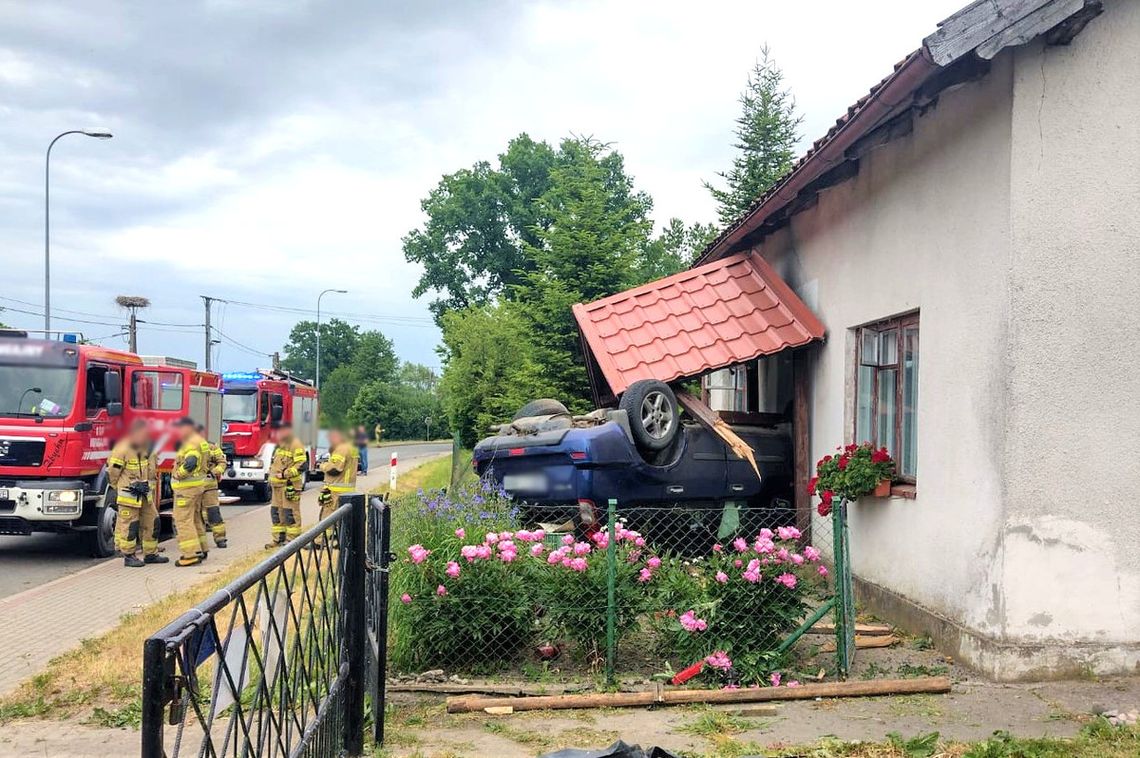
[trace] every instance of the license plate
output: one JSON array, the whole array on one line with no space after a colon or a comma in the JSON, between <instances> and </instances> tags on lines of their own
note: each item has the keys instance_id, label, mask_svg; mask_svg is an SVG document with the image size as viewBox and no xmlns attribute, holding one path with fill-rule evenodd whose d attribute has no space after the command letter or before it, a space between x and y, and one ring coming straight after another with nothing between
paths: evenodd
<instances>
[{"instance_id":1,"label":"license plate","mask_svg":"<svg viewBox=\"0 0 1140 758\"><path fill-rule=\"evenodd\" d=\"M0 500L6 500L10 499L9 496L9 491L6 489L0 489Z\"/></svg>"},{"instance_id":2,"label":"license plate","mask_svg":"<svg viewBox=\"0 0 1140 758\"><path fill-rule=\"evenodd\" d=\"M541 474L518 474L514 475L505 475L503 481L503 488L509 491L526 492L533 492L544 491L547 487L547 481L545 475Z\"/></svg>"}]
</instances>

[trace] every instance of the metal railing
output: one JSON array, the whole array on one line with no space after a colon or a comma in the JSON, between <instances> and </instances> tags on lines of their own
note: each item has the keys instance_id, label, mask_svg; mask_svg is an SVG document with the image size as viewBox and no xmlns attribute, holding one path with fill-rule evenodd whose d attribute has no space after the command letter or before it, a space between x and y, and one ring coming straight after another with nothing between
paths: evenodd
<instances>
[{"instance_id":1,"label":"metal railing","mask_svg":"<svg viewBox=\"0 0 1140 758\"><path fill-rule=\"evenodd\" d=\"M297 756L359 755L363 749L365 718L365 686L369 676L367 648L369 618L376 619L366 589L366 496L344 495L336 511L263 562L147 639L143 651L143 708L141 732L143 758L190 756ZM384 660L373 651L372 660Z\"/></svg>"}]
</instances>

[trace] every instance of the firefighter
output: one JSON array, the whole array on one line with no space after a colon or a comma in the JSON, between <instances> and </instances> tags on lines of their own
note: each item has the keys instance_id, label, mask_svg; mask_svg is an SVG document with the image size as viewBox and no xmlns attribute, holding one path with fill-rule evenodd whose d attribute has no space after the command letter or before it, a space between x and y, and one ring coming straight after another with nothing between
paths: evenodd
<instances>
[{"instance_id":1,"label":"firefighter","mask_svg":"<svg viewBox=\"0 0 1140 758\"><path fill-rule=\"evenodd\" d=\"M219 548L227 548L226 529L220 508L219 491L219 482L229 464L220 446L208 440L205 425L198 424L197 433L208 443L210 451L208 459L206 479L203 498L203 510L202 517L208 531L212 534L215 546Z\"/></svg>"},{"instance_id":2,"label":"firefighter","mask_svg":"<svg viewBox=\"0 0 1140 758\"><path fill-rule=\"evenodd\" d=\"M202 510L210 453L210 445L198 434L195 422L190 417L183 417L174 423L174 430L179 442L179 448L176 454L171 483L174 494L174 518L177 540L181 555L175 565L185 567L201 564L208 554L207 532L202 517Z\"/></svg>"},{"instance_id":3,"label":"firefighter","mask_svg":"<svg viewBox=\"0 0 1140 758\"><path fill-rule=\"evenodd\" d=\"M323 519L332 513L338 505L340 496L354 491L355 487L358 463L358 448L339 430L334 429L329 432L330 457L319 467L324 474L324 485L318 498L320 509L319 519ZM313 543L316 549L324 545L318 540Z\"/></svg>"},{"instance_id":4,"label":"firefighter","mask_svg":"<svg viewBox=\"0 0 1140 758\"><path fill-rule=\"evenodd\" d=\"M147 564L168 563L169 559L159 554L158 537L159 524L156 503L159 496L159 489L151 436L145 420L137 419L131 425L126 437L114 446L108 459L107 475L109 484L116 492L117 515L115 540L117 549L123 555L125 567L141 567ZM137 557L141 541L143 560Z\"/></svg>"},{"instance_id":5,"label":"firefighter","mask_svg":"<svg viewBox=\"0 0 1140 758\"><path fill-rule=\"evenodd\" d=\"M300 503L303 486L303 472L308 460L305 446L294 436L291 425L285 424L278 429L277 440L269 471L269 481L272 493L271 506L271 541L264 546L268 549L276 548L299 536L302 530L302 520Z\"/></svg>"}]
</instances>

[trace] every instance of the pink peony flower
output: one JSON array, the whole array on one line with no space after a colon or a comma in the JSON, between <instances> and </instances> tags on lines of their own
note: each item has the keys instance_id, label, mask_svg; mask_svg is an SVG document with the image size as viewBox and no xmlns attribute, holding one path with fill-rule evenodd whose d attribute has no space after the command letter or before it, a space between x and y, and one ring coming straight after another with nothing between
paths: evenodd
<instances>
[{"instance_id":1,"label":"pink peony flower","mask_svg":"<svg viewBox=\"0 0 1140 758\"><path fill-rule=\"evenodd\" d=\"M499 559L505 563L509 563L514 561L517 557L517 552L514 550L505 550L500 552Z\"/></svg>"},{"instance_id":2,"label":"pink peony flower","mask_svg":"<svg viewBox=\"0 0 1140 758\"><path fill-rule=\"evenodd\" d=\"M660 558L656 556L652 556L646 561L646 565L651 569L656 569L660 567L662 562Z\"/></svg>"},{"instance_id":3,"label":"pink peony flower","mask_svg":"<svg viewBox=\"0 0 1140 758\"><path fill-rule=\"evenodd\" d=\"M497 542L499 538L498 534L494 532L488 532L485 536L485 544L493 544Z\"/></svg>"},{"instance_id":4,"label":"pink peony flower","mask_svg":"<svg viewBox=\"0 0 1140 758\"><path fill-rule=\"evenodd\" d=\"M715 578L716 582L723 584L727 583L729 577L722 571L716 571Z\"/></svg>"},{"instance_id":5,"label":"pink peony flower","mask_svg":"<svg viewBox=\"0 0 1140 758\"><path fill-rule=\"evenodd\" d=\"M492 550L490 546L486 545L480 545L476 547L476 557L482 559L489 559L492 554Z\"/></svg>"},{"instance_id":6,"label":"pink peony flower","mask_svg":"<svg viewBox=\"0 0 1140 758\"><path fill-rule=\"evenodd\" d=\"M591 553L591 546L585 542L578 542L573 545L573 551L576 556L582 556Z\"/></svg>"},{"instance_id":7,"label":"pink peony flower","mask_svg":"<svg viewBox=\"0 0 1140 758\"><path fill-rule=\"evenodd\" d=\"M411 596L407 593L404 593L400 599L403 604L409 604L412 600Z\"/></svg>"},{"instance_id":8,"label":"pink peony flower","mask_svg":"<svg viewBox=\"0 0 1140 758\"><path fill-rule=\"evenodd\" d=\"M785 685L786 687L793 688L801 686L800 682L797 680L789 680Z\"/></svg>"},{"instance_id":9,"label":"pink peony flower","mask_svg":"<svg viewBox=\"0 0 1140 758\"><path fill-rule=\"evenodd\" d=\"M772 687L779 687L781 682L781 674L778 672L772 672L769 678Z\"/></svg>"},{"instance_id":10,"label":"pink peony flower","mask_svg":"<svg viewBox=\"0 0 1140 758\"><path fill-rule=\"evenodd\" d=\"M587 570L588 564L586 559L581 557L577 557L570 560L569 568L574 571L579 572L583 572Z\"/></svg>"},{"instance_id":11,"label":"pink peony flower","mask_svg":"<svg viewBox=\"0 0 1140 758\"><path fill-rule=\"evenodd\" d=\"M644 538L639 536L634 539L634 544L638 547L642 548L646 546L646 542Z\"/></svg>"},{"instance_id":12,"label":"pink peony flower","mask_svg":"<svg viewBox=\"0 0 1140 758\"><path fill-rule=\"evenodd\" d=\"M635 563L640 559L641 555L641 550L636 549L629 552L627 559L629 563Z\"/></svg>"},{"instance_id":13,"label":"pink peony flower","mask_svg":"<svg viewBox=\"0 0 1140 758\"><path fill-rule=\"evenodd\" d=\"M821 577L827 577L829 574L827 567L822 564L818 566L818 572Z\"/></svg>"},{"instance_id":14,"label":"pink peony flower","mask_svg":"<svg viewBox=\"0 0 1140 758\"><path fill-rule=\"evenodd\" d=\"M743 562L741 559L737 559L733 561L733 564L735 568L740 568L743 566Z\"/></svg>"},{"instance_id":15,"label":"pink peony flower","mask_svg":"<svg viewBox=\"0 0 1140 758\"><path fill-rule=\"evenodd\" d=\"M706 664L713 668L721 670L727 670L732 668L732 662L728 655L723 651L718 650L705 658Z\"/></svg>"},{"instance_id":16,"label":"pink peony flower","mask_svg":"<svg viewBox=\"0 0 1140 758\"><path fill-rule=\"evenodd\" d=\"M738 552L745 552L748 548L748 544L743 538L739 537L733 541L733 545L734 549Z\"/></svg>"},{"instance_id":17,"label":"pink peony flower","mask_svg":"<svg viewBox=\"0 0 1140 758\"><path fill-rule=\"evenodd\" d=\"M464 545L460 551L460 555L469 562L473 562L476 560L478 551L476 546L472 545Z\"/></svg>"},{"instance_id":18,"label":"pink peony flower","mask_svg":"<svg viewBox=\"0 0 1140 758\"><path fill-rule=\"evenodd\" d=\"M497 549L504 552L513 551L517 551L515 544L512 540L508 539L501 539L497 545Z\"/></svg>"},{"instance_id":19,"label":"pink peony flower","mask_svg":"<svg viewBox=\"0 0 1140 758\"><path fill-rule=\"evenodd\" d=\"M792 553L790 557L791 562L796 565L802 565L804 562L804 558L801 554Z\"/></svg>"},{"instance_id":20,"label":"pink peony flower","mask_svg":"<svg viewBox=\"0 0 1140 758\"><path fill-rule=\"evenodd\" d=\"M560 552L556 550L551 552L547 557L547 562L551 565L555 565L559 564L563 560L563 556Z\"/></svg>"},{"instance_id":21,"label":"pink peony flower","mask_svg":"<svg viewBox=\"0 0 1140 758\"><path fill-rule=\"evenodd\" d=\"M762 528L757 536L766 540L770 540L773 538L774 534L771 529L766 528Z\"/></svg>"},{"instance_id":22,"label":"pink peony flower","mask_svg":"<svg viewBox=\"0 0 1140 758\"><path fill-rule=\"evenodd\" d=\"M686 631L693 632L703 631L707 629L707 622L703 619L697 618L694 610L688 610L679 617L679 621L681 625Z\"/></svg>"},{"instance_id":23,"label":"pink peony flower","mask_svg":"<svg viewBox=\"0 0 1140 758\"><path fill-rule=\"evenodd\" d=\"M762 580L762 574L757 570L747 570L742 574L742 578L746 581L755 584Z\"/></svg>"},{"instance_id":24,"label":"pink peony flower","mask_svg":"<svg viewBox=\"0 0 1140 758\"><path fill-rule=\"evenodd\" d=\"M460 567L458 563L452 561L448 561L445 572L449 577L453 578L457 578L460 574Z\"/></svg>"},{"instance_id":25,"label":"pink peony flower","mask_svg":"<svg viewBox=\"0 0 1140 758\"><path fill-rule=\"evenodd\" d=\"M545 532L542 528L532 532L532 537L534 541L540 542L545 539Z\"/></svg>"},{"instance_id":26,"label":"pink peony flower","mask_svg":"<svg viewBox=\"0 0 1140 758\"><path fill-rule=\"evenodd\" d=\"M532 534L529 530L521 529L514 533L514 538L522 542L528 542L532 541Z\"/></svg>"},{"instance_id":27,"label":"pink peony flower","mask_svg":"<svg viewBox=\"0 0 1140 758\"><path fill-rule=\"evenodd\" d=\"M411 560L415 564L420 564L427 558L431 551L427 550L422 545L416 544L409 547L408 550Z\"/></svg>"},{"instance_id":28,"label":"pink peony flower","mask_svg":"<svg viewBox=\"0 0 1140 758\"><path fill-rule=\"evenodd\" d=\"M602 531L597 531L590 538L600 550L608 547L609 541L608 532Z\"/></svg>"},{"instance_id":29,"label":"pink peony flower","mask_svg":"<svg viewBox=\"0 0 1140 758\"><path fill-rule=\"evenodd\" d=\"M446 596L448 593L446 587L441 584L437 586L436 591L437 596Z\"/></svg>"},{"instance_id":30,"label":"pink peony flower","mask_svg":"<svg viewBox=\"0 0 1140 758\"><path fill-rule=\"evenodd\" d=\"M712 550L713 552L718 553L722 552L723 548L721 544L717 543L712 546Z\"/></svg>"},{"instance_id":31,"label":"pink peony flower","mask_svg":"<svg viewBox=\"0 0 1140 758\"><path fill-rule=\"evenodd\" d=\"M508 531L503 531L505 532L500 532L498 536L500 541L505 540L510 540L513 538L514 534Z\"/></svg>"},{"instance_id":32,"label":"pink peony flower","mask_svg":"<svg viewBox=\"0 0 1140 758\"><path fill-rule=\"evenodd\" d=\"M776 532L780 540L795 540L801 538L801 533L797 528L788 526L790 527L779 527Z\"/></svg>"},{"instance_id":33,"label":"pink peony flower","mask_svg":"<svg viewBox=\"0 0 1140 758\"><path fill-rule=\"evenodd\" d=\"M455 536L459 539L465 539L466 534L465 529L461 527L455 530Z\"/></svg>"},{"instance_id":34,"label":"pink peony flower","mask_svg":"<svg viewBox=\"0 0 1140 758\"><path fill-rule=\"evenodd\" d=\"M797 579L795 575L790 573L784 573L776 577L775 581L785 586L790 589L795 587L797 583Z\"/></svg>"},{"instance_id":35,"label":"pink peony flower","mask_svg":"<svg viewBox=\"0 0 1140 758\"><path fill-rule=\"evenodd\" d=\"M642 568L639 572L637 582L644 583L649 582L652 578L652 572L647 568Z\"/></svg>"},{"instance_id":36,"label":"pink peony flower","mask_svg":"<svg viewBox=\"0 0 1140 758\"><path fill-rule=\"evenodd\" d=\"M819 550L813 546L808 545L803 549L803 556L808 560L814 562L820 560L821 554Z\"/></svg>"},{"instance_id":37,"label":"pink peony flower","mask_svg":"<svg viewBox=\"0 0 1140 758\"><path fill-rule=\"evenodd\" d=\"M562 537L561 540L562 544L568 546L573 545L575 542L573 535L567 534Z\"/></svg>"},{"instance_id":38,"label":"pink peony flower","mask_svg":"<svg viewBox=\"0 0 1140 758\"><path fill-rule=\"evenodd\" d=\"M781 548L777 551L776 556L781 562L785 562L789 560L790 554L787 548Z\"/></svg>"},{"instance_id":39,"label":"pink peony flower","mask_svg":"<svg viewBox=\"0 0 1140 758\"><path fill-rule=\"evenodd\" d=\"M545 549L544 545L541 543L537 543L532 545L529 552L532 557L541 557Z\"/></svg>"},{"instance_id":40,"label":"pink peony flower","mask_svg":"<svg viewBox=\"0 0 1140 758\"><path fill-rule=\"evenodd\" d=\"M762 536L757 538L753 546L754 551L758 554L766 555L775 552L775 544L769 539L763 538Z\"/></svg>"}]
</instances>

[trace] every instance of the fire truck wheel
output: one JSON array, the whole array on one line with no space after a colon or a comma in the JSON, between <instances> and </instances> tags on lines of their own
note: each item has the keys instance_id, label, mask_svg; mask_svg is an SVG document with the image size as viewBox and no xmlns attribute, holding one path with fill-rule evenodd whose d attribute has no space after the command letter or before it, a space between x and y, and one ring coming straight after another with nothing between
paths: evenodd
<instances>
[{"instance_id":1,"label":"fire truck wheel","mask_svg":"<svg viewBox=\"0 0 1140 758\"><path fill-rule=\"evenodd\" d=\"M264 503L271 501L272 492L269 483L255 483L253 486L253 498L255 502Z\"/></svg>"},{"instance_id":2,"label":"fire truck wheel","mask_svg":"<svg viewBox=\"0 0 1140 758\"><path fill-rule=\"evenodd\" d=\"M107 558L112 556L116 553L115 540L115 534L116 512L114 508L100 504L97 508L95 529L83 533L88 551L96 558Z\"/></svg>"}]
</instances>

